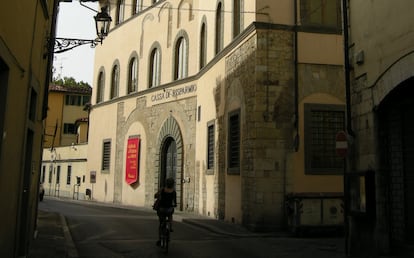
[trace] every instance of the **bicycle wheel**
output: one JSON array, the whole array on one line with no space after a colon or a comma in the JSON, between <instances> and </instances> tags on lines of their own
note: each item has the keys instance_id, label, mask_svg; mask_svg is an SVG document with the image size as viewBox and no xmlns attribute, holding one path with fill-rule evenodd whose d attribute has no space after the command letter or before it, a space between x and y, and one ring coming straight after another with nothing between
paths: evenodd
<instances>
[{"instance_id":1,"label":"bicycle wheel","mask_svg":"<svg viewBox=\"0 0 414 258\"><path fill-rule=\"evenodd\" d=\"M166 223L167 224L163 227L162 236L163 241L162 246L165 250L165 253L168 253L169 245L169 233L170 235L168 224Z\"/></svg>"}]
</instances>

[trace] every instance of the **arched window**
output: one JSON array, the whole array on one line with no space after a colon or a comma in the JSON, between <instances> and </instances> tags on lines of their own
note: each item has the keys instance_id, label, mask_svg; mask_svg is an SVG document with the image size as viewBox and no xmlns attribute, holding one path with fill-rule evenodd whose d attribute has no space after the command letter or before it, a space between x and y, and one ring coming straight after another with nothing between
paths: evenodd
<instances>
[{"instance_id":1,"label":"arched window","mask_svg":"<svg viewBox=\"0 0 414 258\"><path fill-rule=\"evenodd\" d=\"M124 18L125 4L124 0L119 0L117 1L116 18L116 24L119 24L123 22Z\"/></svg>"},{"instance_id":2,"label":"arched window","mask_svg":"<svg viewBox=\"0 0 414 258\"><path fill-rule=\"evenodd\" d=\"M118 97L119 85L119 66L117 65L116 64L113 68L111 76L111 86L110 99L114 99L112 98Z\"/></svg>"},{"instance_id":3,"label":"arched window","mask_svg":"<svg viewBox=\"0 0 414 258\"><path fill-rule=\"evenodd\" d=\"M241 11L241 0L233 0L233 37L235 37L240 34L241 28L241 16L242 18Z\"/></svg>"},{"instance_id":4,"label":"arched window","mask_svg":"<svg viewBox=\"0 0 414 258\"><path fill-rule=\"evenodd\" d=\"M187 59L188 53L187 46L187 42L185 38L184 37L180 37L177 41L175 49L174 77L175 81L177 79L185 78L187 75L187 63L188 63Z\"/></svg>"},{"instance_id":5,"label":"arched window","mask_svg":"<svg viewBox=\"0 0 414 258\"><path fill-rule=\"evenodd\" d=\"M220 2L217 7L216 14L216 30L215 37L216 35L215 46L215 54L217 54L222 50L222 46L223 28L223 18L222 7L222 3Z\"/></svg>"},{"instance_id":6,"label":"arched window","mask_svg":"<svg viewBox=\"0 0 414 258\"><path fill-rule=\"evenodd\" d=\"M103 101L104 99L104 74L101 70L101 72L99 72L97 83L97 88L96 103L99 103Z\"/></svg>"},{"instance_id":7,"label":"arched window","mask_svg":"<svg viewBox=\"0 0 414 258\"><path fill-rule=\"evenodd\" d=\"M132 15L139 13L141 10L142 4L142 0L132 0L133 2L132 11Z\"/></svg>"},{"instance_id":8,"label":"arched window","mask_svg":"<svg viewBox=\"0 0 414 258\"><path fill-rule=\"evenodd\" d=\"M206 26L204 22L201 27L200 38L200 54L199 61L200 59L200 64L199 68L201 69L202 68L206 65L206 47L207 45Z\"/></svg>"},{"instance_id":9,"label":"arched window","mask_svg":"<svg viewBox=\"0 0 414 258\"><path fill-rule=\"evenodd\" d=\"M137 58L133 57L135 58L132 58L129 64L128 79L128 91L127 89L128 94L137 91L138 77L138 67Z\"/></svg>"},{"instance_id":10,"label":"arched window","mask_svg":"<svg viewBox=\"0 0 414 258\"><path fill-rule=\"evenodd\" d=\"M158 86L160 82L160 54L158 49L156 48L155 48L151 51L149 66L150 64L149 71L149 85L150 89L152 87Z\"/></svg>"}]
</instances>

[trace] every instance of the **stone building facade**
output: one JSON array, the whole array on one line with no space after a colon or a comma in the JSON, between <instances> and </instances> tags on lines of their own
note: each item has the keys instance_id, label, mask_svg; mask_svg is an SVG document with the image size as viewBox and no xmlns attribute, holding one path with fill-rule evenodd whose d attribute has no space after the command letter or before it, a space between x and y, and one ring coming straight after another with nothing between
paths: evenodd
<instances>
[{"instance_id":1,"label":"stone building facade","mask_svg":"<svg viewBox=\"0 0 414 258\"><path fill-rule=\"evenodd\" d=\"M12 1L2 2L0 12L0 155L0 206L2 210L0 217L2 223L0 233L0 257L26 257L36 231L37 206L39 198L39 187L40 169L44 131L43 122L46 116L47 106L47 94L53 59L53 40L56 23L58 0L41 0L28 2Z\"/></svg>"},{"instance_id":2,"label":"stone building facade","mask_svg":"<svg viewBox=\"0 0 414 258\"><path fill-rule=\"evenodd\" d=\"M323 13L328 16L330 23L321 23L319 18L311 16L311 1L269 0L248 1L236 0L201 1L191 0L153 1L110 1L111 15L114 21L110 32L104 43L96 48L94 86L90 116L90 135L88 145L88 171L96 175L93 195L95 200L147 207L152 206L154 193L163 185L166 177L175 177L180 210L242 224L254 230L280 229L288 224L288 216L297 223L311 226L342 225L343 215L341 208L343 186L341 169L331 164L339 162L334 153L335 130L344 128L344 105L345 101L343 78L342 31L340 21L340 1L333 1ZM287 196L292 196L292 206L306 201L306 218L300 218L302 211L290 214L286 206ZM316 136L306 136L313 128L321 129ZM309 120L305 120L305 112L313 115ZM323 143L316 145L318 137ZM101 5L109 4L101 0Z\"/></svg>"},{"instance_id":3,"label":"stone building facade","mask_svg":"<svg viewBox=\"0 0 414 258\"><path fill-rule=\"evenodd\" d=\"M391 3L387 1L377 1L371 4L364 1L353 1L349 3L350 67L351 72L350 103L352 119L348 129L352 138L352 152L349 158L352 183L349 190L355 194L351 201L351 212L350 231L350 253L359 254L380 255L388 253L403 253L405 257L411 257L413 253L413 218L414 212L412 201L414 197L413 186L414 165L412 161L414 157L412 133L414 126L411 113L414 107L413 95L413 35L411 34L410 9L414 7L412 1L401 1L397 3ZM362 185L365 187L365 191L356 190Z\"/></svg>"}]
</instances>

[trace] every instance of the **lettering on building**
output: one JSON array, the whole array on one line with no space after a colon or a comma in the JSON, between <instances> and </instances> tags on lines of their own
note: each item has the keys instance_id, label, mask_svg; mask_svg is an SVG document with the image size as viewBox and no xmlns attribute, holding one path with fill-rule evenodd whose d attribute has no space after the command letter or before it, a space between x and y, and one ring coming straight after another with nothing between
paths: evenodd
<instances>
[{"instance_id":1,"label":"lettering on building","mask_svg":"<svg viewBox=\"0 0 414 258\"><path fill-rule=\"evenodd\" d=\"M194 83L193 85L182 86L182 87L171 89L165 89L161 92L157 92L152 95L151 96L151 101L154 102L166 101L173 100L179 97L184 97L184 96L189 94L194 93L197 91L197 87Z\"/></svg>"}]
</instances>

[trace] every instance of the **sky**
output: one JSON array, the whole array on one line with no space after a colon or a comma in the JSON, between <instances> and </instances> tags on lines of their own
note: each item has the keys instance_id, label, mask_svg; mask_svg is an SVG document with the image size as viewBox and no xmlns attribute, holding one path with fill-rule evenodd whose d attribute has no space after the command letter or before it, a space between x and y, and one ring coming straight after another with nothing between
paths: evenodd
<instances>
[{"instance_id":1,"label":"sky","mask_svg":"<svg viewBox=\"0 0 414 258\"><path fill-rule=\"evenodd\" d=\"M89 39L96 39L96 34L94 17L97 13L81 5L78 0L73 0L72 3L61 2L58 15L56 37L66 38ZM77 81L83 81L89 83L92 87L93 76L94 56L95 50L87 44L75 48L66 52L57 54L54 55L53 70L54 71L53 78L73 77ZM82 3L95 10L99 9L97 3Z\"/></svg>"}]
</instances>

